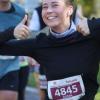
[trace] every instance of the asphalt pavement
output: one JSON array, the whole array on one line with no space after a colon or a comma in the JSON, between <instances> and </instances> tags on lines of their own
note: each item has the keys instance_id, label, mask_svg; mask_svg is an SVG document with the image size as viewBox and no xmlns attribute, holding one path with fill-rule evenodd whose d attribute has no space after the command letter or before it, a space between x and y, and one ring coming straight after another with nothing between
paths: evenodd
<instances>
[{"instance_id":1,"label":"asphalt pavement","mask_svg":"<svg viewBox=\"0 0 100 100\"><path fill-rule=\"evenodd\" d=\"M39 93L38 94L38 89L36 88L27 87L26 89L25 96L25 100L40 100Z\"/></svg>"}]
</instances>

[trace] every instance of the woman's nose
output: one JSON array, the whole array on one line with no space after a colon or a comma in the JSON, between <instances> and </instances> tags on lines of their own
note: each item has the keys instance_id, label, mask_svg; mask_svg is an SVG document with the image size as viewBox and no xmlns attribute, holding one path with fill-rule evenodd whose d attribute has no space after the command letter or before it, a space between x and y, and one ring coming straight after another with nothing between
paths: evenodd
<instances>
[{"instance_id":1,"label":"woman's nose","mask_svg":"<svg viewBox=\"0 0 100 100\"><path fill-rule=\"evenodd\" d=\"M47 12L50 13L53 11L52 7L50 6L48 6Z\"/></svg>"}]
</instances>

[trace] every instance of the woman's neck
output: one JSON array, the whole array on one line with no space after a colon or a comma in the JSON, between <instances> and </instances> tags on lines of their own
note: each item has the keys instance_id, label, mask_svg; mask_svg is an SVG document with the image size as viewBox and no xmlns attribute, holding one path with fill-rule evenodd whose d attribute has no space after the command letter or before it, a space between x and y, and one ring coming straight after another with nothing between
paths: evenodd
<instances>
[{"instance_id":1,"label":"woman's neck","mask_svg":"<svg viewBox=\"0 0 100 100\"><path fill-rule=\"evenodd\" d=\"M8 3L0 3L0 11L8 11L11 7L11 3L10 2Z\"/></svg>"},{"instance_id":2,"label":"woman's neck","mask_svg":"<svg viewBox=\"0 0 100 100\"><path fill-rule=\"evenodd\" d=\"M59 34L59 33L63 33L64 32L70 28L70 24L72 23L68 22L63 25L57 26L51 28L52 30L53 31Z\"/></svg>"}]
</instances>

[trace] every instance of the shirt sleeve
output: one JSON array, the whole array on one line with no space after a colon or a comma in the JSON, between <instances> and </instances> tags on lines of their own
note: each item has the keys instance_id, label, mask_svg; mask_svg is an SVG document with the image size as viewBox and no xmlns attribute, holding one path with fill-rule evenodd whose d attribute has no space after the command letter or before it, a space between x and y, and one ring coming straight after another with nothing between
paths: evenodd
<instances>
[{"instance_id":1,"label":"shirt sleeve","mask_svg":"<svg viewBox=\"0 0 100 100\"><path fill-rule=\"evenodd\" d=\"M29 56L33 57L33 53L35 57L35 53L34 52L37 45L36 44L35 39L26 39L24 40L12 40L5 42L2 44L0 44L0 55L8 55L13 56L11 55L16 56Z\"/></svg>"},{"instance_id":2,"label":"shirt sleeve","mask_svg":"<svg viewBox=\"0 0 100 100\"><path fill-rule=\"evenodd\" d=\"M90 31L90 32L96 39L100 41L100 18L95 19L94 17L92 20L88 20L88 24Z\"/></svg>"},{"instance_id":3,"label":"shirt sleeve","mask_svg":"<svg viewBox=\"0 0 100 100\"><path fill-rule=\"evenodd\" d=\"M14 34L13 36L14 28L10 28L2 32L0 32L0 44L2 44L2 43L11 39L15 39Z\"/></svg>"}]
</instances>

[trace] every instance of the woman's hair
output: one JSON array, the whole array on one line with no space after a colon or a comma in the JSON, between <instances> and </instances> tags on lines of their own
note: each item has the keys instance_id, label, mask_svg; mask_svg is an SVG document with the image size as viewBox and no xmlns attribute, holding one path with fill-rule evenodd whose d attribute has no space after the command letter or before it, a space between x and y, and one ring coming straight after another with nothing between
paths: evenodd
<instances>
[{"instance_id":1,"label":"woman's hair","mask_svg":"<svg viewBox=\"0 0 100 100\"><path fill-rule=\"evenodd\" d=\"M67 6L68 5L72 5L74 9L73 15L71 15L71 18L74 22L76 14L77 6L75 2L75 0L64 0Z\"/></svg>"},{"instance_id":2,"label":"woman's hair","mask_svg":"<svg viewBox=\"0 0 100 100\"><path fill-rule=\"evenodd\" d=\"M72 5L73 7L77 6L75 4L75 0L64 0L67 6L68 5Z\"/></svg>"}]
</instances>

